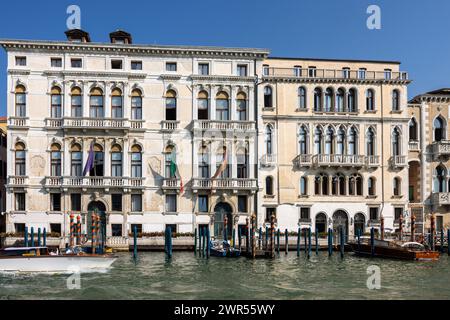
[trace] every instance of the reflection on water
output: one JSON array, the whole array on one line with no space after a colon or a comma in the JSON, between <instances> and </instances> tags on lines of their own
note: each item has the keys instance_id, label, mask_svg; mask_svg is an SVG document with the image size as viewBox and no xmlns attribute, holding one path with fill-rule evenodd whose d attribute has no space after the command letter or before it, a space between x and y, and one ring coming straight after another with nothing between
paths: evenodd
<instances>
[{"instance_id":1,"label":"reflection on water","mask_svg":"<svg viewBox=\"0 0 450 320\"><path fill-rule=\"evenodd\" d=\"M337 253L330 259L324 251L317 256L313 255L310 260L305 259L304 254L299 258L292 251L287 256L283 253L275 260L226 259L212 257L208 260L197 257L188 252L175 252L170 262L165 259L164 253L139 253L139 259L136 264L131 258L131 253L120 253L110 272L81 274L81 290L67 290L67 274L0 274L0 298L5 299L450 299L450 258L444 254L438 262L410 262L360 258L347 254L342 261ZM366 284L368 276L366 272L369 265L378 265L381 270L381 290L368 290Z\"/></svg>"}]
</instances>

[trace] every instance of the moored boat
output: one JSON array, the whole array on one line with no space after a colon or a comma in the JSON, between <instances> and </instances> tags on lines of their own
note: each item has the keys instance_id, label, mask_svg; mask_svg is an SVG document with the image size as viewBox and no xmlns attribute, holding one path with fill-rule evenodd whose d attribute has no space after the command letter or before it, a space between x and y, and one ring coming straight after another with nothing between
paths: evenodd
<instances>
[{"instance_id":1,"label":"moored boat","mask_svg":"<svg viewBox=\"0 0 450 320\"><path fill-rule=\"evenodd\" d=\"M82 272L94 270L105 270L109 268L118 257L108 254L87 254L80 251L76 253L72 251L71 253L63 254L49 252L48 247L11 247L0 250L0 271L31 272Z\"/></svg>"},{"instance_id":2,"label":"moored boat","mask_svg":"<svg viewBox=\"0 0 450 320\"><path fill-rule=\"evenodd\" d=\"M357 241L348 242L354 253L361 256L371 256L385 258L420 261L434 261L439 259L439 252L429 250L422 244L415 242L405 242L393 240L384 240L374 239L373 254L372 249L371 240L368 238L361 238L360 243Z\"/></svg>"},{"instance_id":3,"label":"moored boat","mask_svg":"<svg viewBox=\"0 0 450 320\"><path fill-rule=\"evenodd\" d=\"M227 241L221 241L223 242L217 241L212 241L211 239L210 244L210 254L211 256L224 257L239 257L240 255L240 250L230 246L229 242Z\"/></svg>"}]
</instances>

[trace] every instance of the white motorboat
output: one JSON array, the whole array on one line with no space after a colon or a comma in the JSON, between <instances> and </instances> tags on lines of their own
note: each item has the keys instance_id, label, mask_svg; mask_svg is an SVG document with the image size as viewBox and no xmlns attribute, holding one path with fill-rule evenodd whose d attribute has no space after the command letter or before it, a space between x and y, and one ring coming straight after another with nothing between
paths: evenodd
<instances>
[{"instance_id":1,"label":"white motorboat","mask_svg":"<svg viewBox=\"0 0 450 320\"><path fill-rule=\"evenodd\" d=\"M47 247L11 247L0 250L0 271L33 272L67 273L93 271L98 270L105 270L109 268L117 258L110 254L87 254L82 252L67 254L62 254L50 253Z\"/></svg>"}]
</instances>

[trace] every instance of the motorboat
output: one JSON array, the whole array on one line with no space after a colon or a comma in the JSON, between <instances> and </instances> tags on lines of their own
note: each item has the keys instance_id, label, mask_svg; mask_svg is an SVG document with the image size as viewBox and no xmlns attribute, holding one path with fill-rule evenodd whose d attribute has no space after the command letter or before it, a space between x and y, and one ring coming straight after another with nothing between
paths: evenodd
<instances>
[{"instance_id":1,"label":"motorboat","mask_svg":"<svg viewBox=\"0 0 450 320\"><path fill-rule=\"evenodd\" d=\"M229 242L225 240L221 241L217 241L211 240L210 243L210 254L211 256L224 257L239 257L240 255L240 250L231 246Z\"/></svg>"},{"instance_id":2,"label":"motorboat","mask_svg":"<svg viewBox=\"0 0 450 320\"><path fill-rule=\"evenodd\" d=\"M72 248L64 253L56 252L50 252L47 247L11 247L0 250L0 271L35 272L82 272L96 270L108 270L117 258L116 256L109 254L91 254L85 253L79 248Z\"/></svg>"}]
</instances>

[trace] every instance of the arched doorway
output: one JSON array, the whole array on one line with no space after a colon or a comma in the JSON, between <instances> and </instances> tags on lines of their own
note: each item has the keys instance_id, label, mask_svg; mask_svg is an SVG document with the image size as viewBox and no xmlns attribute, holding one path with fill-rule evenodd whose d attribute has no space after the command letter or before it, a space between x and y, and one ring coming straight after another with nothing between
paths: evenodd
<instances>
[{"instance_id":1,"label":"arched doorway","mask_svg":"<svg viewBox=\"0 0 450 320\"><path fill-rule=\"evenodd\" d=\"M233 226L232 215L232 208L228 203L220 202L215 206L214 210L215 214L214 223L214 235L216 239L223 239L224 235L224 221L225 215L228 219L227 224L227 239L231 239Z\"/></svg>"},{"instance_id":2,"label":"arched doorway","mask_svg":"<svg viewBox=\"0 0 450 320\"><path fill-rule=\"evenodd\" d=\"M346 212L342 210L337 210L333 215L333 232L336 236L339 234L341 227L344 228L345 237L347 238L348 236L348 216Z\"/></svg>"},{"instance_id":3,"label":"arched doorway","mask_svg":"<svg viewBox=\"0 0 450 320\"><path fill-rule=\"evenodd\" d=\"M327 218L325 214L326 213L320 212L322 213L317 214L315 220L315 226L319 234L322 233L327 232Z\"/></svg>"},{"instance_id":4,"label":"arched doorway","mask_svg":"<svg viewBox=\"0 0 450 320\"><path fill-rule=\"evenodd\" d=\"M92 237L92 216L93 214L100 215L100 226L99 226L101 231L104 236L106 235L106 208L104 203L100 201L93 201L89 203L88 208L88 212L86 224L87 228L87 233L90 240Z\"/></svg>"},{"instance_id":5,"label":"arched doorway","mask_svg":"<svg viewBox=\"0 0 450 320\"><path fill-rule=\"evenodd\" d=\"M365 229L365 216L361 213L357 213L354 218L354 234L356 237L359 233L361 236L364 235Z\"/></svg>"}]
</instances>

